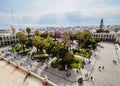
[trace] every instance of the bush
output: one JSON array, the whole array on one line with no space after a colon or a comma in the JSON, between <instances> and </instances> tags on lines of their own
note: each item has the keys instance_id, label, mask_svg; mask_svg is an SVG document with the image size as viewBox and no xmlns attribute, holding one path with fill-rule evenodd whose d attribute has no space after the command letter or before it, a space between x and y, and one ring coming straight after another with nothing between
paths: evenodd
<instances>
[{"instance_id":1,"label":"bush","mask_svg":"<svg viewBox=\"0 0 120 86\"><path fill-rule=\"evenodd\" d=\"M61 68L62 68L61 61L62 63L62 58L56 58L58 59L53 60L52 65L53 68L58 68L56 67Z\"/></svg>"},{"instance_id":2,"label":"bush","mask_svg":"<svg viewBox=\"0 0 120 86\"><path fill-rule=\"evenodd\" d=\"M83 60L82 60L78 58L74 58L71 64L69 65L73 68L81 68L83 64Z\"/></svg>"},{"instance_id":3,"label":"bush","mask_svg":"<svg viewBox=\"0 0 120 86\"><path fill-rule=\"evenodd\" d=\"M79 52L78 52L75 54L88 58L90 57L90 53L85 51L81 51Z\"/></svg>"},{"instance_id":4,"label":"bush","mask_svg":"<svg viewBox=\"0 0 120 86\"><path fill-rule=\"evenodd\" d=\"M14 52L18 52L22 50L22 49L23 48L18 45L12 45L12 51Z\"/></svg>"},{"instance_id":5,"label":"bush","mask_svg":"<svg viewBox=\"0 0 120 86\"><path fill-rule=\"evenodd\" d=\"M78 52L81 52L77 49L72 49L72 50L74 54Z\"/></svg>"},{"instance_id":6,"label":"bush","mask_svg":"<svg viewBox=\"0 0 120 86\"><path fill-rule=\"evenodd\" d=\"M39 60L39 61L43 61L47 59L49 56L48 56L44 54L43 54L38 57L35 58Z\"/></svg>"},{"instance_id":7,"label":"bush","mask_svg":"<svg viewBox=\"0 0 120 86\"><path fill-rule=\"evenodd\" d=\"M68 64L68 68L81 68L83 64L83 60L80 59L75 57L72 62ZM52 66L54 68L64 69L64 64L63 66L62 58L58 58L54 60L53 59Z\"/></svg>"}]
</instances>

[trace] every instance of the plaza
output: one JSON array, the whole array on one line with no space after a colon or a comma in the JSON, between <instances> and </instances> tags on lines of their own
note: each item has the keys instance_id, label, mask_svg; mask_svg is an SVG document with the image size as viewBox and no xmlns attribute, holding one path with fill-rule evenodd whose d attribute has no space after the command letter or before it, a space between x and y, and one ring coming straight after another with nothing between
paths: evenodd
<instances>
[{"instance_id":1,"label":"plaza","mask_svg":"<svg viewBox=\"0 0 120 86\"><path fill-rule=\"evenodd\" d=\"M6 0L1 0L0 3L0 75L0 86L120 86L120 19L119 21L120 15L120 10L119 12L120 4L120 0L35 0L37 1L31 0L12 0L14 1Z\"/></svg>"},{"instance_id":2,"label":"plaza","mask_svg":"<svg viewBox=\"0 0 120 86\"><path fill-rule=\"evenodd\" d=\"M15 62L13 63L20 64L22 61L22 67L25 67L27 69L31 69L31 71L42 77L45 77L45 75L47 76L48 80L52 81L54 83L59 86L77 86L79 85L78 80L81 77L83 77L84 81L82 85L85 86L115 86L119 86L120 82L119 83L120 77L120 69L119 71L120 65L120 61L119 63L120 55L119 46L116 45L116 44L104 42L101 42L100 45L104 47L101 48L100 46L97 47L95 51L93 51L93 54L90 59L91 60L91 64L86 64L84 68L85 69L82 69L78 70L78 73L76 73L76 69L73 69L69 70L71 74L71 76L69 77L66 76L66 71L59 71L58 69L54 68L51 67L50 64L52 60L53 59L50 59L43 64L40 62L35 61L30 59L28 61L28 57L22 57L22 58L14 53L12 56L8 56L4 58L10 59L8 60ZM77 56L79 58L84 59L87 63L88 61L88 59L83 58L85 57ZM7 51L8 47L5 47L0 50L4 51L3 50ZM115 64L114 65L113 60L117 61L117 64ZM49 66L47 70L46 68L46 63ZM88 73L88 77L85 77L85 74ZM90 79L92 75L93 79L93 80ZM16 55L16 58L14 58L14 55ZM99 69L99 67L100 65L101 67L101 69ZM104 69L102 69L102 68L104 65ZM5 55L3 54L2 54L3 56ZM32 63L32 68L31 66Z\"/></svg>"}]
</instances>

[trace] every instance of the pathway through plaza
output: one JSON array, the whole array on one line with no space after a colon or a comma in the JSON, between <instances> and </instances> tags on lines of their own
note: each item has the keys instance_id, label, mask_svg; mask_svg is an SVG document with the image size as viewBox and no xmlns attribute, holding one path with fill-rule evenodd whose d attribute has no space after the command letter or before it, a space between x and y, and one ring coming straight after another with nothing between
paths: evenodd
<instances>
[{"instance_id":1,"label":"pathway through plaza","mask_svg":"<svg viewBox=\"0 0 120 86\"><path fill-rule=\"evenodd\" d=\"M104 47L101 51L99 55L100 56L95 59L97 59L93 70L91 74L91 76L93 77L93 81L92 79L91 81L89 77L89 81L85 82L84 85L85 86L120 86L120 64L118 58L120 58L120 56L116 54L116 52L114 44L110 43L101 43L103 46ZM113 60L117 61L117 64L115 64L114 65ZM104 65L104 69L100 68L102 69L99 69L99 66L103 67Z\"/></svg>"}]
</instances>

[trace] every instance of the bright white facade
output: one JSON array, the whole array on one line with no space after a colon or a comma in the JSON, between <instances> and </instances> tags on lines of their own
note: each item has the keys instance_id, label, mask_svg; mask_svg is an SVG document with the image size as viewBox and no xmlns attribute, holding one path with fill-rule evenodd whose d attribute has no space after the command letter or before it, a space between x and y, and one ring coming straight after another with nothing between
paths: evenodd
<instances>
[{"instance_id":1,"label":"bright white facade","mask_svg":"<svg viewBox=\"0 0 120 86\"><path fill-rule=\"evenodd\" d=\"M10 34L0 34L0 46L2 46L14 44L18 43L18 38L17 40L16 35Z\"/></svg>"}]
</instances>

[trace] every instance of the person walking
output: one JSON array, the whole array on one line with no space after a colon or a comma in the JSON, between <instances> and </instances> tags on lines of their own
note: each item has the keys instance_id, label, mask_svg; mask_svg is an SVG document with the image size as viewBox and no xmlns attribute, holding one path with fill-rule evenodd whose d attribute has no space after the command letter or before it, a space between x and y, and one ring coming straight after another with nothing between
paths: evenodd
<instances>
[{"instance_id":1,"label":"person walking","mask_svg":"<svg viewBox=\"0 0 120 86\"><path fill-rule=\"evenodd\" d=\"M86 77L88 77L88 73L86 73Z\"/></svg>"},{"instance_id":2,"label":"person walking","mask_svg":"<svg viewBox=\"0 0 120 86\"><path fill-rule=\"evenodd\" d=\"M101 67L101 66L98 67L100 71Z\"/></svg>"},{"instance_id":3,"label":"person walking","mask_svg":"<svg viewBox=\"0 0 120 86\"><path fill-rule=\"evenodd\" d=\"M78 70L76 70L77 75L78 74Z\"/></svg>"},{"instance_id":4,"label":"person walking","mask_svg":"<svg viewBox=\"0 0 120 86\"><path fill-rule=\"evenodd\" d=\"M91 75L91 80L93 80L93 77Z\"/></svg>"},{"instance_id":5,"label":"person walking","mask_svg":"<svg viewBox=\"0 0 120 86\"><path fill-rule=\"evenodd\" d=\"M104 66L103 65L102 70L104 70Z\"/></svg>"}]
</instances>

